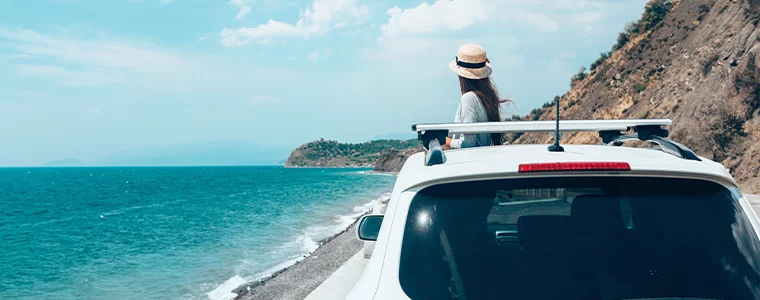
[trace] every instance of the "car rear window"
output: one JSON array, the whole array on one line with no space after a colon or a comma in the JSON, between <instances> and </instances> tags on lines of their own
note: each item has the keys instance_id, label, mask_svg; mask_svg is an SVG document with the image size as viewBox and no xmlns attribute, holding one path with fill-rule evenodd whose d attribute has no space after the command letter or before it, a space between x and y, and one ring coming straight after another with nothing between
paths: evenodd
<instances>
[{"instance_id":1,"label":"car rear window","mask_svg":"<svg viewBox=\"0 0 760 300\"><path fill-rule=\"evenodd\" d=\"M437 185L421 190L412 201L406 223L401 254L399 279L404 292L412 299L639 299L647 298L736 299L760 299L760 242L737 198L739 193L712 182L686 179L644 178L577 177L498 180Z\"/></svg>"}]
</instances>

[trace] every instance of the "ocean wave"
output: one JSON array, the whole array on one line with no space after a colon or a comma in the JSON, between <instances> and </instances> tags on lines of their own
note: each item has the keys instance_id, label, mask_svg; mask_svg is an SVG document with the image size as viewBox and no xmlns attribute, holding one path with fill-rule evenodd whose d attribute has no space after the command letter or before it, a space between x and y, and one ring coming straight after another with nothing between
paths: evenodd
<instances>
[{"instance_id":1,"label":"ocean wave","mask_svg":"<svg viewBox=\"0 0 760 300\"><path fill-rule=\"evenodd\" d=\"M373 171L369 170L371 171L361 171L357 172L365 175L387 176L389 176L393 177L397 176L396 174L383 172Z\"/></svg>"},{"instance_id":2,"label":"ocean wave","mask_svg":"<svg viewBox=\"0 0 760 300\"><path fill-rule=\"evenodd\" d=\"M211 300L227 300L232 299L237 296L237 295L232 292L234 289L247 282L243 277L236 275L226 281L220 285L210 292L207 293L208 298Z\"/></svg>"},{"instance_id":3,"label":"ocean wave","mask_svg":"<svg viewBox=\"0 0 760 300\"><path fill-rule=\"evenodd\" d=\"M239 275L235 275L207 294L211 300L228 300L233 299L236 295L232 291L241 285L250 282L264 280L292 266L305 259L316 251L324 241L348 229L360 217L374 209L378 209L381 203L388 201L391 193L387 193L362 205L354 207L351 213L343 215L336 215L330 223L310 226L299 235L295 237L289 242L287 242L273 249L272 254L289 252L295 249L299 249L298 254L292 255L282 262L257 273L253 276L243 277ZM251 266L250 262L244 259L241 263Z\"/></svg>"},{"instance_id":4,"label":"ocean wave","mask_svg":"<svg viewBox=\"0 0 760 300\"><path fill-rule=\"evenodd\" d=\"M160 203L151 204L147 205L139 205L118 209L102 213L101 216L115 216L123 214L132 211L146 208L150 208L163 207L166 205L170 205L180 203L187 200L177 200Z\"/></svg>"}]
</instances>

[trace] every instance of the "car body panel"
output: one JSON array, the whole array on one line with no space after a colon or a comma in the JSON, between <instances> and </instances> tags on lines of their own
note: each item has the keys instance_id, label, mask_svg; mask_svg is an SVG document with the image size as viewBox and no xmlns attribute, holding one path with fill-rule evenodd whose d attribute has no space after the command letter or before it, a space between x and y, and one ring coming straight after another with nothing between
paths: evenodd
<instances>
[{"instance_id":1,"label":"car body panel","mask_svg":"<svg viewBox=\"0 0 760 300\"><path fill-rule=\"evenodd\" d=\"M740 192L736 183L726 168L719 164L706 159L699 161L687 160L659 151L651 149L579 145L565 145L565 152L548 152L545 145L523 145L515 146L484 147L450 151L446 151L447 163L440 165L424 166L424 153L415 154L408 159L398 176L375 247L373 254L361 279L347 299L374 299L378 300L393 299L409 299L399 284L399 264L404 232L409 209L416 192L426 187L439 184L466 181L514 178L584 176L665 177L698 179L716 182L733 191L747 215L757 235L760 230L760 222L747 200ZM519 164L550 162L628 162L631 166L631 171L583 171L540 173L518 173Z\"/></svg>"}]
</instances>

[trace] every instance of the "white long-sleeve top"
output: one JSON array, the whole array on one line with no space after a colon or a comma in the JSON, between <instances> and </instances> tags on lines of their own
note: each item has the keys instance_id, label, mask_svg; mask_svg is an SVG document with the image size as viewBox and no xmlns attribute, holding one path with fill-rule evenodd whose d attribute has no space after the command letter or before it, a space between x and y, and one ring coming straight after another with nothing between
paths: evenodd
<instances>
[{"instance_id":1,"label":"white long-sleeve top","mask_svg":"<svg viewBox=\"0 0 760 300\"><path fill-rule=\"evenodd\" d=\"M468 92L461 96L458 109L457 109L454 122L459 123L489 122L489 120L485 108L476 94L472 92ZM452 138L451 147L455 149L482 146L491 146L491 135L486 133L480 133L478 134L457 134Z\"/></svg>"}]
</instances>

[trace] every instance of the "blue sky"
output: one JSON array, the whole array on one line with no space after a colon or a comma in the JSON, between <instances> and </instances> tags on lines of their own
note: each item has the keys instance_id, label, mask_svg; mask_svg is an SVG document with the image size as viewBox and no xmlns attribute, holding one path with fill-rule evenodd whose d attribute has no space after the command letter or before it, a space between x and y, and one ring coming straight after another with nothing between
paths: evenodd
<instances>
[{"instance_id":1,"label":"blue sky","mask_svg":"<svg viewBox=\"0 0 760 300\"><path fill-rule=\"evenodd\" d=\"M295 146L321 137L351 142L363 141L378 135L407 131L413 123L451 121L459 99L457 78L446 66L463 42L477 42L485 47L494 68L493 79L503 94L516 101L518 113L524 114L568 89L570 75L608 50L625 24L639 17L646 0L441 0L437 1L343 0L278 1L272 0L16 0L0 2L0 165L33 165L52 160L75 157L89 162L120 151L194 143L249 142L272 146Z\"/></svg>"}]
</instances>

